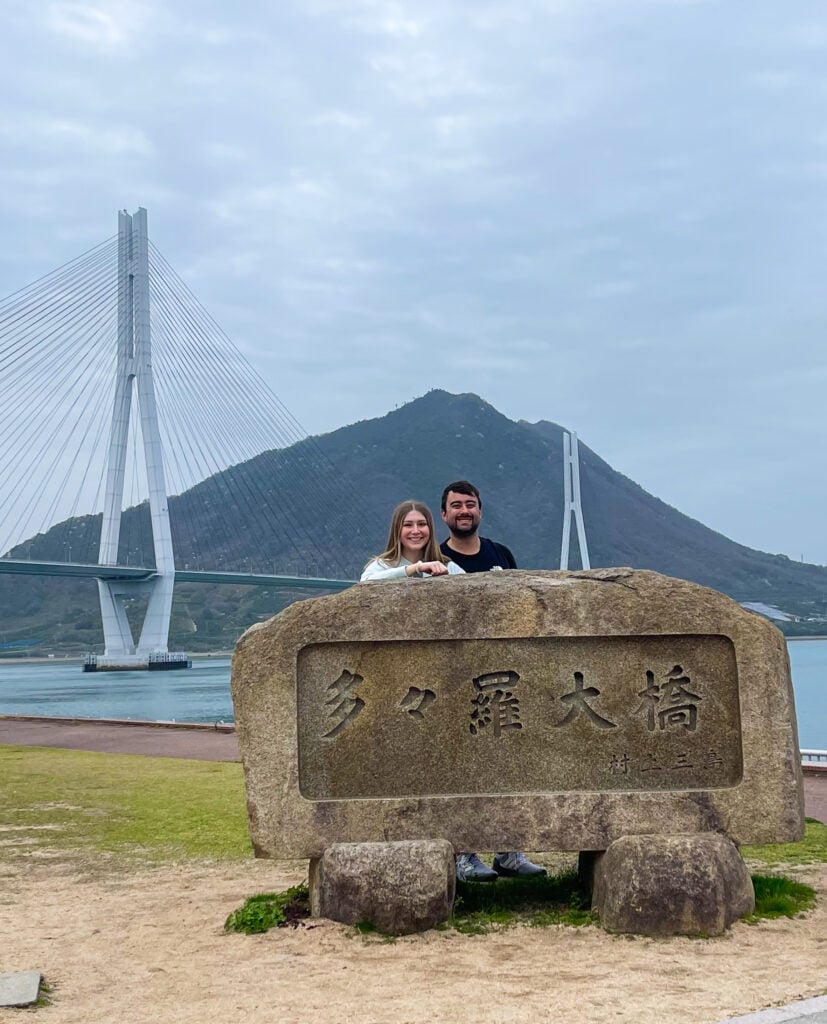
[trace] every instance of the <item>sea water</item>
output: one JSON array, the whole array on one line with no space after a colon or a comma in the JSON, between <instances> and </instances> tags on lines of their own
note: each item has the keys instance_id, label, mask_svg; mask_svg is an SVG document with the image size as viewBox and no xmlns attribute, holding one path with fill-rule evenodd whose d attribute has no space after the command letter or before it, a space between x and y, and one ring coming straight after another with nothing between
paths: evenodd
<instances>
[{"instance_id":1,"label":"sea water","mask_svg":"<svg viewBox=\"0 0 827 1024\"><path fill-rule=\"evenodd\" d=\"M230 657L193 658L192 668L169 671L82 672L81 662L57 659L36 663L0 663L0 714L183 722L233 722L233 712L230 691Z\"/></svg>"},{"instance_id":2,"label":"sea water","mask_svg":"<svg viewBox=\"0 0 827 1024\"><path fill-rule=\"evenodd\" d=\"M799 744L802 749L827 750L827 640L790 639L788 643L799 733Z\"/></svg>"},{"instance_id":3,"label":"sea water","mask_svg":"<svg viewBox=\"0 0 827 1024\"><path fill-rule=\"evenodd\" d=\"M230 691L230 658L194 658L192 669L163 672L123 672L83 673L77 661L55 659L44 663L0 662L0 714L212 723L234 721ZM790 656L801 748L827 750L827 640L791 640L788 644Z\"/></svg>"}]
</instances>

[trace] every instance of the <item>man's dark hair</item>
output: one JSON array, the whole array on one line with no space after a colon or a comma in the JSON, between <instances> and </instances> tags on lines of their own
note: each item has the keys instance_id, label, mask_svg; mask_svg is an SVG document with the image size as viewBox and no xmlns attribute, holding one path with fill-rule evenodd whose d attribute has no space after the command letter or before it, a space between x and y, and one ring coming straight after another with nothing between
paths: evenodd
<instances>
[{"instance_id":1,"label":"man's dark hair","mask_svg":"<svg viewBox=\"0 0 827 1024\"><path fill-rule=\"evenodd\" d=\"M482 503L479 491L473 484L466 480L460 480L449 484L445 488L442 494L441 501L441 510L445 513L447 506L447 497L450 492L473 496L477 499L480 509L482 508Z\"/></svg>"}]
</instances>

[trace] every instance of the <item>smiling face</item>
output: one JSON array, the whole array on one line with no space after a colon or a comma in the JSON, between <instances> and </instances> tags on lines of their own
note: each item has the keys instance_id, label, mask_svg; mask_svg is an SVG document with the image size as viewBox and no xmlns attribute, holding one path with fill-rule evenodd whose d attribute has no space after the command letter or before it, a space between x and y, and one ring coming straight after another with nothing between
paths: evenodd
<instances>
[{"instance_id":1,"label":"smiling face","mask_svg":"<svg viewBox=\"0 0 827 1024\"><path fill-rule=\"evenodd\" d=\"M431 531L426 516L420 511L412 510L407 513L402 521L400 529L400 537L403 556L411 562L415 562L421 560L431 535Z\"/></svg>"},{"instance_id":2,"label":"smiling face","mask_svg":"<svg viewBox=\"0 0 827 1024\"><path fill-rule=\"evenodd\" d=\"M481 508L478 498L473 495L449 491L445 500L445 508L442 512L442 517L452 535L459 537L471 537L476 533L481 519Z\"/></svg>"}]
</instances>

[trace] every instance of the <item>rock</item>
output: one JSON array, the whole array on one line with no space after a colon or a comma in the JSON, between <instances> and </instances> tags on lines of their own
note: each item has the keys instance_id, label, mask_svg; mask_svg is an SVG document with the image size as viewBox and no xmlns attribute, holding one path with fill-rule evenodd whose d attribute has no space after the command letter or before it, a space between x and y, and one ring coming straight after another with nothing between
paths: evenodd
<instances>
[{"instance_id":1,"label":"rock","mask_svg":"<svg viewBox=\"0 0 827 1024\"><path fill-rule=\"evenodd\" d=\"M694 835L648 835L626 836L614 841L603 855L596 858L594 866L593 908L598 912L602 924L608 931L655 936L684 935L720 935L735 921L754 910L754 892L749 872L738 850L730 840L719 834Z\"/></svg>"},{"instance_id":2,"label":"rock","mask_svg":"<svg viewBox=\"0 0 827 1024\"><path fill-rule=\"evenodd\" d=\"M244 634L233 657L232 688L238 740L244 767L252 841L259 856L316 858L333 843L442 838L458 850L602 851L623 835L721 832L739 843L791 842L803 834L803 794L788 661L784 636L768 621L713 590L651 572L615 569L576 572L514 571L357 585L337 595L302 601Z\"/></svg>"},{"instance_id":3,"label":"rock","mask_svg":"<svg viewBox=\"0 0 827 1024\"><path fill-rule=\"evenodd\" d=\"M37 1003L42 976L39 971L30 970L17 972L0 974L0 1007L27 1007Z\"/></svg>"},{"instance_id":4,"label":"rock","mask_svg":"<svg viewBox=\"0 0 827 1024\"><path fill-rule=\"evenodd\" d=\"M443 840L417 840L385 843L334 844L326 849L321 858L311 860L310 897L312 914L348 924L369 923L385 935L403 935L428 930L451 916L455 890L455 865L453 848Z\"/></svg>"}]
</instances>

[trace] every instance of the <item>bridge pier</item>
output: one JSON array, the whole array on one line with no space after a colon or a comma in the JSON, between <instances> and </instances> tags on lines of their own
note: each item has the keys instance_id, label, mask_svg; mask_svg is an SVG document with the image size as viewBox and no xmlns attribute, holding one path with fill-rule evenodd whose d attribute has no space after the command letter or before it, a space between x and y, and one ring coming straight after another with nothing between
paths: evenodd
<instances>
[{"instance_id":1,"label":"bridge pier","mask_svg":"<svg viewBox=\"0 0 827 1024\"><path fill-rule=\"evenodd\" d=\"M115 581L97 580L105 642L105 654L85 663L94 667L85 667L85 671L121 670L133 668L154 670L189 667L186 655L176 654L174 658L167 651L168 635L174 580L174 573L158 575L146 580L121 580ZM149 598L139 641L136 646L127 616L125 601L148 593Z\"/></svg>"}]
</instances>

